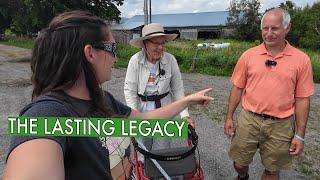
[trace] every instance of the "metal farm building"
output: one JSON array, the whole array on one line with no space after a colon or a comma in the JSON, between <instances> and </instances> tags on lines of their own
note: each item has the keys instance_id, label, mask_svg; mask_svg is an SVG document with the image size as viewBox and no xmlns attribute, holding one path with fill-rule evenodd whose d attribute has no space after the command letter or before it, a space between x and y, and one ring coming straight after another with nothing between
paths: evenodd
<instances>
[{"instance_id":1,"label":"metal farm building","mask_svg":"<svg viewBox=\"0 0 320 180\"><path fill-rule=\"evenodd\" d=\"M176 14L158 14L152 15L152 22L159 23L164 26L166 32L179 34L178 38L192 40L196 40L199 38L207 39L212 38L228 37L228 36L232 35L232 29L228 28L227 23L228 11L219 11L215 12L190 13ZM117 42L127 43L131 39L141 36L141 30L144 25L144 15L136 15L131 18L127 19L123 19L120 24L116 24L112 26L113 33Z\"/></svg>"}]
</instances>

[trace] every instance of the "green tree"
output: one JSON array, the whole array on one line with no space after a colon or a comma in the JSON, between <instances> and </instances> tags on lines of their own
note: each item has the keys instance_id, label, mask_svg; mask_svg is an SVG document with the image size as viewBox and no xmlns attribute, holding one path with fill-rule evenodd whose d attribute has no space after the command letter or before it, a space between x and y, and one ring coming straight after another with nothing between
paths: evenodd
<instances>
[{"instance_id":1,"label":"green tree","mask_svg":"<svg viewBox=\"0 0 320 180\"><path fill-rule=\"evenodd\" d=\"M305 21L304 25L306 26L302 27L305 29L304 33L301 37L299 41L299 45L303 47L319 50L320 48L320 2L316 2L312 7L308 7L308 5L303 11L304 16L305 14ZM295 22L298 23L300 22Z\"/></svg>"},{"instance_id":2,"label":"green tree","mask_svg":"<svg viewBox=\"0 0 320 180\"><path fill-rule=\"evenodd\" d=\"M10 29L17 34L26 35L31 35L38 32L41 29L47 26L50 21L54 16L58 14L66 11L77 10L84 10L89 11L94 14L109 21L120 21L120 16L121 12L117 9L116 5L122 5L124 0L11 0L7 2L16 2L14 3L7 3L7 9L9 9L11 20L11 24Z\"/></svg>"},{"instance_id":3,"label":"green tree","mask_svg":"<svg viewBox=\"0 0 320 180\"><path fill-rule=\"evenodd\" d=\"M292 27L288 35L287 36L288 41L296 46L319 50L320 48L320 2L315 3L310 7L309 5L303 8L296 7L294 3L290 1L286 1L285 3L282 3L278 6L280 7L287 10L290 14L291 18L291 23Z\"/></svg>"},{"instance_id":4,"label":"green tree","mask_svg":"<svg viewBox=\"0 0 320 180\"><path fill-rule=\"evenodd\" d=\"M297 7L296 6L292 1L286 1L285 3L281 3L279 6L279 7L288 11L291 17L291 29L287 36L287 40L292 44L298 47L301 34L305 34L305 29L304 25L306 20L305 16L307 16L302 13L302 9Z\"/></svg>"},{"instance_id":5,"label":"green tree","mask_svg":"<svg viewBox=\"0 0 320 180\"><path fill-rule=\"evenodd\" d=\"M296 8L294 3L291 1L286 1L285 3L281 3L279 6L279 7L288 11L294 10Z\"/></svg>"},{"instance_id":6,"label":"green tree","mask_svg":"<svg viewBox=\"0 0 320 180\"><path fill-rule=\"evenodd\" d=\"M260 7L260 3L259 0L231 0L230 5L228 9L229 10L228 25L235 29L235 38L241 40L247 40L252 41L260 38L260 23L261 15L259 12Z\"/></svg>"},{"instance_id":7,"label":"green tree","mask_svg":"<svg viewBox=\"0 0 320 180\"><path fill-rule=\"evenodd\" d=\"M1 1L0 2L0 40L1 38L1 34L4 34L5 30L10 27L11 22L11 18L10 13L11 15L12 10L8 8L8 4L11 2L8 0L3 0Z\"/></svg>"}]
</instances>

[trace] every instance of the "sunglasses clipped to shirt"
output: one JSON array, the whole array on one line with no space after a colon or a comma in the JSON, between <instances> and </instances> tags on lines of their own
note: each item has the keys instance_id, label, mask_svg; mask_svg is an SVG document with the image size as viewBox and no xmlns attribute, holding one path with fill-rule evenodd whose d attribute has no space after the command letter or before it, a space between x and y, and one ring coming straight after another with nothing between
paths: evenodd
<instances>
[{"instance_id":1,"label":"sunglasses clipped to shirt","mask_svg":"<svg viewBox=\"0 0 320 180\"><path fill-rule=\"evenodd\" d=\"M267 60L266 59L265 64L267 67L273 66L276 66L277 64L277 62L273 60Z\"/></svg>"},{"instance_id":2,"label":"sunglasses clipped to shirt","mask_svg":"<svg viewBox=\"0 0 320 180\"><path fill-rule=\"evenodd\" d=\"M96 43L92 45L93 48L103 50L112 54L114 58L115 56L116 58L116 43L114 42L98 42L100 43Z\"/></svg>"}]
</instances>

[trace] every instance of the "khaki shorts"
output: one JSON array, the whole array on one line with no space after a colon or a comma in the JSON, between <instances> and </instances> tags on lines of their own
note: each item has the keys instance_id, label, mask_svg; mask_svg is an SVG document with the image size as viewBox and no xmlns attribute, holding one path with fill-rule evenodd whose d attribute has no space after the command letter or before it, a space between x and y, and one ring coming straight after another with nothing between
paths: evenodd
<instances>
[{"instance_id":1,"label":"khaki shorts","mask_svg":"<svg viewBox=\"0 0 320 180\"><path fill-rule=\"evenodd\" d=\"M230 158L234 160L238 164L244 166L248 166L252 161L253 158L258 148L260 153L262 163L267 170L272 171L277 171L285 169L290 169L292 157L289 153L289 149L291 141L294 135L295 124L294 119L292 116L288 118L275 120L271 119L266 119L245 110L242 110L237 120L236 130L235 135L232 140L230 149L229 154Z\"/></svg>"}]
</instances>

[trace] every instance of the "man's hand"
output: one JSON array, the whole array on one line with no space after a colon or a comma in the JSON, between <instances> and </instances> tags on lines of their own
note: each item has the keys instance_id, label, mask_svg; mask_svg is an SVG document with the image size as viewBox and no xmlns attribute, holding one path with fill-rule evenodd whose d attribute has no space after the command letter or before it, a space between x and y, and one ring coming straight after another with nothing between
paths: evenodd
<instances>
[{"instance_id":1,"label":"man's hand","mask_svg":"<svg viewBox=\"0 0 320 180\"><path fill-rule=\"evenodd\" d=\"M228 136L229 138L233 136L234 136L235 130L233 126L233 120L232 118L228 118L225 120L224 129L224 134Z\"/></svg>"},{"instance_id":2,"label":"man's hand","mask_svg":"<svg viewBox=\"0 0 320 180\"><path fill-rule=\"evenodd\" d=\"M240 88L234 85L233 85L230 93L226 116L224 127L224 134L228 136L229 138L235 135L235 129L233 125L233 115L238 105L241 100L242 95L243 91L243 88Z\"/></svg>"},{"instance_id":3,"label":"man's hand","mask_svg":"<svg viewBox=\"0 0 320 180\"><path fill-rule=\"evenodd\" d=\"M299 140L295 138L293 138L291 142L291 145L289 151L291 155L296 156L301 154L304 148L304 142Z\"/></svg>"},{"instance_id":4,"label":"man's hand","mask_svg":"<svg viewBox=\"0 0 320 180\"><path fill-rule=\"evenodd\" d=\"M188 116L186 116L181 119L187 120L190 125L194 128L195 128L195 124L194 120L190 117Z\"/></svg>"}]
</instances>

